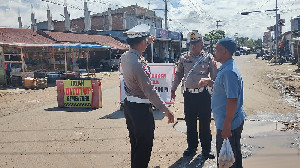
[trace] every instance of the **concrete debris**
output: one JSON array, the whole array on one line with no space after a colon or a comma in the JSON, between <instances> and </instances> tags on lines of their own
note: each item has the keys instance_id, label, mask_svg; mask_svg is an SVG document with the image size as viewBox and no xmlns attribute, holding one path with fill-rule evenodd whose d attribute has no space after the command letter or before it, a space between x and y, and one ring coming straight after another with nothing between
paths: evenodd
<instances>
[{"instance_id":1,"label":"concrete debris","mask_svg":"<svg viewBox=\"0 0 300 168\"><path fill-rule=\"evenodd\" d=\"M300 122L294 122L288 121L290 122L283 122L283 124L285 127L281 129L281 131L294 130L299 131L300 129Z\"/></svg>"}]
</instances>

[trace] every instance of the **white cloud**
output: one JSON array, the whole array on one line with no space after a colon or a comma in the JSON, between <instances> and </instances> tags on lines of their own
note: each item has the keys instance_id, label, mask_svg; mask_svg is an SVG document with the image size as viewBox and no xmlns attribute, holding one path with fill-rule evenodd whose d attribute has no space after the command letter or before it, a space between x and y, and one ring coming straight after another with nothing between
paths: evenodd
<instances>
[{"instance_id":1,"label":"white cloud","mask_svg":"<svg viewBox=\"0 0 300 168\"><path fill-rule=\"evenodd\" d=\"M196 29L203 34L207 33L212 30L216 29L216 21L221 20L219 29L224 30L228 36L233 36L236 32L240 36L246 36L252 38L261 38L267 27L275 24L275 12L264 12L266 10L274 9L276 4L276 0L267 0L263 1L257 0L201 0L169 0L168 5L168 18L172 20L168 22L170 30L181 31L185 34L189 31ZM31 23L30 17L31 9L31 4L33 4L33 8L37 21L46 21L46 15L47 5L49 6L54 20L62 20L63 8L64 0L0 0L0 26L11 27L18 27L17 16L18 18L18 8L19 8L22 18L23 25L30 25ZM122 0L87 0L89 9L92 14L99 13L106 11L109 7L113 9L126 6L138 4L140 6L152 9L164 9L164 4L163 0L130 0L126 1ZM286 19L286 25L283 29L284 32L290 30L290 18L299 15L300 3L298 0L282 0L278 2L279 13L281 13L281 18ZM66 0L70 14L71 19L83 17L83 4L84 0ZM252 13L245 16L240 14L241 12L259 10L263 12L259 13ZM156 10L156 14L164 19L164 12L161 10Z\"/></svg>"}]
</instances>

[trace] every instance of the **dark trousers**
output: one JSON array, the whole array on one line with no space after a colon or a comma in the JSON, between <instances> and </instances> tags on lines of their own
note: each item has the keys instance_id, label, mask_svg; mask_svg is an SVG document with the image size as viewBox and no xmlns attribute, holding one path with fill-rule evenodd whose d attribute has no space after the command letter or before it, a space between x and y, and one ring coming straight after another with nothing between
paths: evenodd
<instances>
[{"instance_id":1,"label":"dark trousers","mask_svg":"<svg viewBox=\"0 0 300 168\"><path fill-rule=\"evenodd\" d=\"M134 168L147 168L150 160L153 143L154 135L155 124L154 123L154 118L151 104L137 103L130 102L125 99L124 108L124 112L126 120L127 128L129 132L129 136L131 145L131 167Z\"/></svg>"},{"instance_id":2,"label":"dark trousers","mask_svg":"<svg viewBox=\"0 0 300 168\"><path fill-rule=\"evenodd\" d=\"M6 84L8 85L12 84L11 83L10 71L6 71Z\"/></svg>"},{"instance_id":3,"label":"dark trousers","mask_svg":"<svg viewBox=\"0 0 300 168\"><path fill-rule=\"evenodd\" d=\"M198 93L193 93L185 92L184 95L184 108L185 118L187 129L187 138L188 148L197 148L198 146L198 138L199 136L201 142L202 152L202 153L207 154L211 151L211 145L212 137L210 128L211 118L211 97L207 90L202 91L204 92ZM198 137L197 125L197 119L199 119L199 135Z\"/></svg>"},{"instance_id":4,"label":"dark trousers","mask_svg":"<svg viewBox=\"0 0 300 168\"><path fill-rule=\"evenodd\" d=\"M242 168L242 162L241 145L240 143L241 135L243 129L244 121L239 127L231 131L232 132L232 136L229 139L231 145L235 158L235 163L229 168ZM216 141L217 155L219 158L219 155L222 145L224 139L222 137L222 132L221 130L217 130ZM218 166L219 168L219 165Z\"/></svg>"}]
</instances>

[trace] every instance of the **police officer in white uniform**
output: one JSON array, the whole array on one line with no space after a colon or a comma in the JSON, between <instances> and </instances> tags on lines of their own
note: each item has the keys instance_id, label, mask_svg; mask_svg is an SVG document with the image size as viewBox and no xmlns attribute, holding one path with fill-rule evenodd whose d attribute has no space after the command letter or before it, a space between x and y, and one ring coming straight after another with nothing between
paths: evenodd
<instances>
[{"instance_id":1,"label":"police officer in white uniform","mask_svg":"<svg viewBox=\"0 0 300 168\"><path fill-rule=\"evenodd\" d=\"M130 46L130 50L121 56L121 64L123 72L126 97L124 104L124 111L127 127L128 128L131 146L131 168L147 168L151 155L153 143L155 125L152 108L152 104L161 111L164 112L168 119L168 123L174 123L174 115L166 106L151 83L149 69L146 64L142 55L148 44L154 41L154 37L148 37L149 26L145 25L139 25L126 32L127 36L127 41Z\"/></svg>"},{"instance_id":2,"label":"police officer in white uniform","mask_svg":"<svg viewBox=\"0 0 300 168\"><path fill-rule=\"evenodd\" d=\"M187 129L187 138L188 148L184 151L183 156L195 156L198 146L198 137L201 141L202 153L202 160L204 161L209 158L213 160L214 156L211 152L211 143L212 137L210 128L211 116L211 96L208 90L210 88L198 88L198 82L203 78L208 78L208 74L213 81L216 77L217 73L217 68L211 54L205 53L202 49L203 45L202 36L196 31L188 33L187 40L189 44L190 49L188 54L183 56L179 59L179 63L176 71L175 78L172 85L171 92L171 96L175 101L175 92L182 79L182 85L184 100L184 110L185 118ZM197 130L197 120L199 120L199 136Z\"/></svg>"}]
</instances>

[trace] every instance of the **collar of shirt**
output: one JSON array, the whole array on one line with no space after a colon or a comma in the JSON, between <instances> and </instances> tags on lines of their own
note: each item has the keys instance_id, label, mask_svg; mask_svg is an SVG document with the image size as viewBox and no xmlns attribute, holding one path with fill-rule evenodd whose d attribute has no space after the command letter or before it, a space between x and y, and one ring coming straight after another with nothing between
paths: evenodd
<instances>
[{"instance_id":1,"label":"collar of shirt","mask_svg":"<svg viewBox=\"0 0 300 168\"><path fill-rule=\"evenodd\" d=\"M128 52L135 54L138 58L139 59L140 59L140 55L138 50L137 50L130 48Z\"/></svg>"},{"instance_id":2,"label":"collar of shirt","mask_svg":"<svg viewBox=\"0 0 300 168\"><path fill-rule=\"evenodd\" d=\"M221 65L221 66L218 70L218 72L222 71L227 65L229 65L233 63L233 58L232 58L230 59L229 59Z\"/></svg>"}]
</instances>

